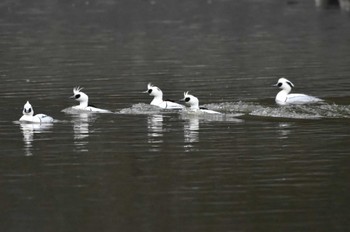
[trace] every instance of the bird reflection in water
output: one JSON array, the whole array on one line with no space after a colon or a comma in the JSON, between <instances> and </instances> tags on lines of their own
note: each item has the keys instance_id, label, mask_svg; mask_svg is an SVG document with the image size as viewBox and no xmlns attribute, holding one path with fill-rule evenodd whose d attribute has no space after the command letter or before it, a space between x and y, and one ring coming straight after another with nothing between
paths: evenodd
<instances>
[{"instance_id":1,"label":"bird reflection in water","mask_svg":"<svg viewBox=\"0 0 350 232\"><path fill-rule=\"evenodd\" d=\"M184 128L184 147L186 152L197 150L195 148L195 144L199 142L199 119L198 115L186 115L188 116L183 116L183 119L185 119Z\"/></svg>"},{"instance_id":2,"label":"bird reflection in water","mask_svg":"<svg viewBox=\"0 0 350 232\"><path fill-rule=\"evenodd\" d=\"M277 131L279 135L279 139L288 139L289 136L291 132L292 123L284 122L282 122L278 124L278 126Z\"/></svg>"},{"instance_id":3,"label":"bird reflection in water","mask_svg":"<svg viewBox=\"0 0 350 232\"><path fill-rule=\"evenodd\" d=\"M201 114L189 112L183 112L185 113L181 114L181 119L185 120L184 127L184 147L186 152L198 150L198 146L195 145L200 142L199 141L199 126L200 122L203 123L213 123L222 122L241 123L245 121L236 117L242 116L242 114L227 114L205 113L199 113Z\"/></svg>"},{"instance_id":4,"label":"bird reflection in water","mask_svg":"<svg viewBox=\"0 0 350 232\"><path fill-rule=\"evenodd\" d=\"M152 114L147 117L148 138L148 143L152 145L151 146L150 151L160 151L161 145L163 142L163 115L161 114Z\"/></svg>"},{"instance_id":5,"label":"bird reflection in water","mask_svg":"<svg viewBox=\"0 0 350 232\"><path fill-rule=\"evenodd\" d=\"M31 156L33 155L32 150L33 150L33 146L32 144L34 140L34 134L38 134L48 132L53 126L53 124L49 123L45 124L33 123L20 123L20 127L23 135L24 147L24 152L26 156Z\"/></svg>"},{"instance_id":6,"label":"bird reflection in water","mask_svg":"<svg viewBox=\"0 0 350 232\"><path fill-rule=\"evenodd\" d=\"M95 120L97 116L96 114L88 113L82 113L84 112L77 114L72 114L73 119L72 117L74 136L74 144L78 152L85 152L89 151L87 146L89 142L87 138L89 137L89 124Z\"/></svg>"}]
</instances>

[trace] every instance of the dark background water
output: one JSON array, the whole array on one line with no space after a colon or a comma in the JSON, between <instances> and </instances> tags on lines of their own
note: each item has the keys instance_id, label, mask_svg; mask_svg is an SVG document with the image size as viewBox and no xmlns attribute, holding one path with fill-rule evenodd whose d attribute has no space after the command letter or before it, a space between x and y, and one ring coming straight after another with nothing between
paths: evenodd
<instances>
[{"instance_id":1,"label":"dark background water","mask_svg":"<svg viewBox=\"0 0 350 232\"><path fill-rule=\"evenodd\" d=\"M0 159L0 231L344 231L349 230L349 156L350 22L349 14L336 8L318 9L313 1L234 0L150 1L143 0L57 1L13 1L0 2L0 104L2 108L0 119L1 154ZM241 120L188 117L176 112L149 111L146 104L152 100L142 93L149 81L163 89L166 98L180 99L186 90L199 97L201 103L225 113L243 113ZM273 100L278 90L272 87L280 76L288 77L296 86L295 91L312 94L327 100L325 105L298 107L277 107ZM70 97L73 86L83 86L93 103L116 112L116 114L88 115L66 115L61 110L75 104ZM59 121L48 126L21 125L13 122L20 118L23 105L29 99L36 113L47 113Z\"/></svg>"}]
</instances>

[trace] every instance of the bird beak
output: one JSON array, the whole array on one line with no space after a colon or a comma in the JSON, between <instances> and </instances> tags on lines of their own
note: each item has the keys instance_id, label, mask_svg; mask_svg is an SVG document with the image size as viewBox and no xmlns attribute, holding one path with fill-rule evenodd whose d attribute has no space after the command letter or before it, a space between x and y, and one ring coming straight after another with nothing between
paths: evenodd
<instances>
[{"instance_id":1,"label":"bird beak","mask_svg":"<svg viewBox=\"0 0 350 232\"><path fill-rule=\"evenodd\" d=\"M179 102L185 102L185 101L184 97L183 99L180 99Z\"/></svg>"},{"instance_id":2,"label":"bird beak","mask_svg":"<svg viewBox=\"0 0 350 232\"><path fill-rule=\"evenodd\" d=\"M278 83L275 84L271 86L276 87L278 86Z\"/></svg>"},{"instance_id":3,"label":"bird beak","mask_svg":"<svg viewBox=\"0 0 350 232\"><path fill-rule=\"evenodd\" d=\"M75 98L75 95L73 95L68 98L73 99Z\"/></svg>"},{"instance_id":4,"label":"bird beak","mask_svg":"<svg viewBox=\"0 0 350 232\"><path fill-rule=\"evenodd\" d=\"M144 91L141 93L148 93L148 90Z\"/></svg>"}]
</instances>

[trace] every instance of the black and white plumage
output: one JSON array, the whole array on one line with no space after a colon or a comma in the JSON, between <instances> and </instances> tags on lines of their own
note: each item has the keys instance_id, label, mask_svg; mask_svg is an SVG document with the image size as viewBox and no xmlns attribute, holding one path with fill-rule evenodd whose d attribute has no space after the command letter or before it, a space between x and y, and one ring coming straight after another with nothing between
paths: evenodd
<instances>
[{"instance_id":1,"label":"black and white plumage","mask_svg":"<svg viewBox=\"0 0 350 232\"><path fill-rule=\"evenodd\" d=\"M38 114L34 115L34 111L32 105L27 101L24 106L22 111L23 115L19 120L20 122L35 123L51 123L55 120L53 118L45 114Z\"/></svg>"},{"instance_id":2,"label":"black and white plumage","mask_svg":"<svg viewBox=\"0 0 350 232\"><path fill-rule=\"evenodd\" d=\"M324 101L322 99L304 94L295 93L291 94L290 91L291 93L292 88L294 88L294 84L290 81L285 78L280 78L275 86L279 87L282 90L276 95L275 100L275 102L279 105L303 104L308 104L320 102Z\"/></svg>"},{"instance_id":3,"label":"black and white plumage","mask_svg":"<svg viewBox=\"0 0 350 232\"><path fill-rule=\"evenodd\" d=\"M75 106L72 107L72 109L80 111L88 112L105 113L111 113L111 111L105 109L101 109L89 104L89 99L88 95L81 91L84 88L79 87L75 87L74 89L73 87L73 96L69 97L79 102L79 105Z\"/></svg>"},{"instance_id":4,"label":"black and white plumage","mask_svg":"<svg viewBox=\"0 0 350 232\"><path fill-rule=\"evenodd\" d=\"M153 96L153 99L150 104L151 105L157 106L163 109L183 109L184 107L184 106L175 102L167 100L164 101L163 98L163 93L160 88L149 83L147 86L147 90L143 93L147 93L151 96Z\"/></svg>"},{"instance_id":5,"label":"black and white plumage","mask_svg":"<svg viewBox=\"0 0 350 232\"><path fill-rule=\"evenodd\" d=\"M183 101L184 101L187 106L188 106L188 110L191 112L198 113L218 114L222 114L221 113L216 111L210 110L206 108L199 107L199 102L198 98L194 96L189 94L188 91L186 92L184 92L184 98L180 100Z\"/></svg>"}]
</instances>

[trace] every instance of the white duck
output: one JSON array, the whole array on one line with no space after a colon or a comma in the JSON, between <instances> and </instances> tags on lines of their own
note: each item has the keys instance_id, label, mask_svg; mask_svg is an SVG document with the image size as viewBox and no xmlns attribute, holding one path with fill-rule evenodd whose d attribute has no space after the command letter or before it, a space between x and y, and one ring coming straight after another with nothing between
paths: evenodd
<instances>
[{"instance_id":1,"label":"white duck","mask_svg":"<svg viewBox=\"0 0 350 232\"><path fill-rule=\"evenodd\" d=\"M28 100L25 105L24 105L23 111L23 115L19 120L20 122L35 123L51 123L55 120L53 118L44 114L38 114L34 115L34 111L33 108L29 102Z\"/></svg>"},{"instance_id":2,"label":"white duck","mask_svg":"<svg viewBox=\"0 0 350 232\"><path fill-rule=\"evenodd\" d=\"M72 89L74 90L73 91L74 95L70 97L70 98L74 99L79 102L79 105L71 107L73 108L71 109L87 112L106 113L111 113L111 111L104 109L96 108L95 106L91 105L88 104L89 97L88 96L88 95L81 91L84 88L76 87Z\"/></svg>"},{"instance_id":3,"label":"white duck","mask_svg":"<svg viewBox=\"0 0 350 232\"><path fill-rule=\"evenodd\" d=\"M294 84L290 81L285 78L280 78L275 86L280 87L278 88L282 89L276 96L275 100L278 105L302 104L306 104L315 103L323 101L322 99L308 95L295 93L296 94L290 94L291 91L294 86Z\"/></svg>"},{"instance_id":4,"label":"white duck","mask_svg":"<svg viewBox=\"0 0 350 232\"><path fill-rule=\"evenodd\" d=\"M182 109L185 107L182 105L168 100L164 101L163 100L163 93L157 86L153 86L150 82L147 87L148 89L143 93L148 93L149 95L154 97L150 104L151 105L157 106L164 109Z\"/></svg>"},{"instance_id":5,"label":"white duck","mask_svg":"<svg viewBox=\"0 0 350 232\"><path fill-rule=\"evenodd\" d=\"M188 90L187 92L184 92L184 98L180 100L185 102L185 104L190 107L188 107L191 112L201 113L218 114L222 114L219 112L215 111L207 109L208 108L199 107L199 102L198 98L192 95L188 94Z\"/></svg>"}]
</instances>

